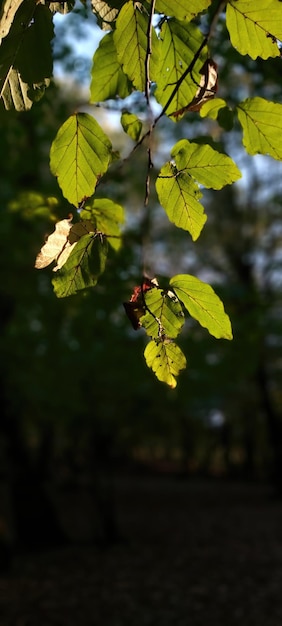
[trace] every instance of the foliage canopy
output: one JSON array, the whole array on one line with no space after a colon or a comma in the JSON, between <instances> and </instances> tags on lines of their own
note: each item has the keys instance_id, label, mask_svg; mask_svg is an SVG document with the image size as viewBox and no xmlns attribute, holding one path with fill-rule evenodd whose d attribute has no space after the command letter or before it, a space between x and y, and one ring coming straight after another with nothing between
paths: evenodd
<instances>
[{"instance_id":1,"label":"foliage canopy","mask_svg":"<svg viewBox=\"0 0 282 626\"><path fill-rule=\"evenodd\" d=\"M133 142L132 152L128 156L145 146L147 151L147 164L144 176L144 216L149 215L154 151L154 132L162 117L176 125L185 115L197 116L198 120L210 118L227 132L238 122L242 129L242 143L248 153L268 155L282 161L281 139L282 104L254 96L238 102L231 108L225 99L216 97L220 72L210 52L216 28L226 28L229 35L229 46L242 55L248 55L251 59L279 57L282 37L282 3L278 0L262 0L254 7L253 0L194 0L188 3L184 0L92 0L91 7L104 34L94 54L90 80L90 104L113 103L120 109L121 128ZM55 262L52 282L56 296L63 298L95 286L106 268L110 252L116 253L127 240L121 229L125 219L124 208L112 197L97 198L95 194L103 176L110 182L112 165L123 161L105 131L91 114L76 110L58 130L50 149L50 169L70 207L69 216L58 222L36 258L35 267L40 270ZM150 339L144 353L146 363L160 380L175 388L177 375L186 367L186 358L175 341L183 328L185 315L190 315L214 337L232 340L231 324L222 302L210 285L189 274L172 275L167 285L147 274L146 259L140 270L140 283L135 286L123 306L135 329L142 327ZM54 36L53 14L58 11L64 13L73 10L73 2L51 2L47 0L3 0L0 19L0 94L5 108L26 111L42 97L52 78L53 65L52 40ZM172 148L168 160L160 166L156 175L155 189L159 203L171 223L183 230L195 241L199 238L207 219L201 199L205 189L218 190L239 180L242 174L235 162L209 139L201 142L181 137Z\"/></svg>"}]
</instances>

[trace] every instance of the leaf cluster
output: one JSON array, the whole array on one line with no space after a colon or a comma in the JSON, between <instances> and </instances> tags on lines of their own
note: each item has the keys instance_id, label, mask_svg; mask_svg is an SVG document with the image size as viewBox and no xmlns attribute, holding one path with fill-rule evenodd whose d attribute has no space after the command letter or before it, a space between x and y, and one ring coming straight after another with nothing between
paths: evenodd
<instances>
[{"instance_id":1,"label":"leaf cluster","mask_svg":"<svg viewBox=\"0 0 282 626\"><path fill-rule=\"evenodd\" d=\"M99 26L105 33L93 57L90 88L90 103L98 105L106 101L126 102L121 114L121 127L134 144L134 151L146 144L148 153L147 171L144 176L145 191L144 214L148 211L151 186L150 172L153 166L153 137L155 128L164 115L175 125L187 114L198 114L200 119L208 118L228 132L237 118L243 132L243 145L249 154L263 154L282 160L280 135L282 115L282 105L254 96L238 102L231 108L225 100L216 96L220 71L210 53L210 44L219 20L223 20L233 46L240 55L248 55L253 59L279 57L282 37L282 3L277 0L262 0L255 8L252 0L230 0L226 3L213 0L143 0L92 0L92 8ZM35 267L41 269L55 261L53 283L55 294L60 298L73 295L96 284L105 269L109 250L117 252L122 244L122 225L125 220L125 209L113 199L95 197L101 179L121 157L114 149L107 133L93 116L84 112L74 112L64 123L58 131L50 149L50 167L64 196L71 205L70 216L56 224L54 233L50 235L37 257ZM175 341L183 327L185 314L192 316L216 338L232 339L231 324L221 301L210 286L190 274L171 277L168 290L160 286L157 279L149 279L149 287L144 278L134 289L127 307L135 327L143 327L150 339L145 351L145 360L159 379L174 388L177 376L186 364L186 358ZM26 110L43 95L52 75L53 13L58 10L64 13L73 8L72 2L58 3L30 0L4 0L0 18L0 37L1 97L7 109ZM207 219L202 201L204 188L218 190L237 181L242 174L231 157L206 144L181 138L171 149L170 157L157 171L155 188L159 202L170 222L190 235L193 241L198 240ZM147 110L146 120L134 110L132 95L138 91L143 98L142 108ZM161 112L154 119L152 111L153 98ZM203 19L208 26L204 31Z\"/></svg>"}]
</instances>

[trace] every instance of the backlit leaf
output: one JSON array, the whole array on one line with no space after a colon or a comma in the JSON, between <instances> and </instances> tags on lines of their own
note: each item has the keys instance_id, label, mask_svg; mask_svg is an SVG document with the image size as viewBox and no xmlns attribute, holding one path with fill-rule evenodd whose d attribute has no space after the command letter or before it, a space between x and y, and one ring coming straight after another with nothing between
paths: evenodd
<instances>
[{"instance_id":1,"label":"backlit leaf","mask_svg":"<svg viewBox=\"0 0 282 626\"><path fill-rule=\"evenodd\" d=\"M241 173L232 159L228 156L215 150L208 144L202 145L191 143L186 139L182 139L176 143L171 152L171 155L175 162L178 171L182 172L186 172L207 188L220 189L226 185L231 184L241 177Z\"/></svg>"},{"instance_id":2,"label":"backlit leaf","mask_svg":"<svg viewBox=\"0 0 282 626\"><path fill-rule=\"evenodd\" d=\"M55 227L55 231L49 235L45 243L36 258L35 264L35 268L41 269L46 267L59 257L62 253L65 248L70 246L70 243L68 241L68 237L70 230L72 226L72 218L64 219L56 223Z\"/></svg>"},{"instance_id":3,"label":"backlit leaf","mask_svg":"<svg viewBox=\"0 0 282 626\"><path fill-rule=\"evenodd\" d=\"M259 0L259 3L252 0L229 0L226 9L226 24L229 32L232 45L243 55L247 54L255 60L258 56L264 59L272 57L280 56L277 40L282 40L282 4L277 0Z\"/></svg>"},{"instance_id":4,"label":"backlit leaf","mask_svg":"<svg viewBox=\"0 0 282 626\"><path fill-rule=\"evenodd\" d=\"M157 78L157 88L155 94L157 100L164 108L171 97L173 97L166 111L167 115L171 115L175 112L180 110L191 103L199 87L202 76L201 71L208 56L208 50L205 45L198 58L195 56L203 42L204 37L198 28L192 23L177 20L173 18L162 24L160 35L160 55L159 68ZM178 82L190 65L194 66L181 83L175 94L172 96Z\"/></svg>"},{"instance_id":5,"label":"backlit leaf","mask_svg":"<svg viewBox=\"0 0 282 626\"><path fill-rule=\"evenodd\" d=\"M140 323L150 337L157 339L163 336L171 338L176 338L184 324L184 316L181 304L173 292L169 291L167 292L157 288L152 288L144 294L144 298L147 309L145 315L140 318Z\"/></svg>"},{"instance_id":6,"label":"backlit leaf","mask_svg":"<svg viewBox=\"0 0 282 626\"><path fill-rule=\"evenodd\" d=\"M138 141L139 138L141 133L142 127L142 123L140 119L134 114L131 113L127 111L126 111L122 113L121 118L121 124L125 132L130 136L133 141Z\"/></svg>"},{"instance_id":7,"label":"backlit leaf","mask_svg":"<svg viewBox=\"0 0 282 626\"><path fill-rule=\"evenodd\" d=\"M112 28L113 23L118 15L119 10L126 0L91 0L92 9L97 18L99 26L104 30L108 30Z\"/></svg>"},{"instance_id":8,"label":"backlit leaf","mask_svg":"<svg viewBox=\"0 0 282 626\"><path fill-rule=\"evenodd\" d=\"M112 31L103 37L93 57L93 64L91 74L91 82L90 89L91 97L90 102L99 102L109 99L113 99L117 97L124 98L128 96L132 91L132 87L128 78L124 73L118 60L115 46Z\"/></svg>"},{"instance_id":9,"label":"backlit leaf","mask_svg":"<svg viewBox=\"0 0 282 626\"><path fill-rule=\"evenodd\" d=\"M180 228L184 229L190 233L193 240L198 238L206 221L207 217L204 213L204 208L199 201L202 195L197 184L187 172L178 172L177 168L171 163L166 163L161 169L156 182L156 188L160 204L162 205L165 210L170 221Z\"/></svg>"},{"instance_id":10,"label":"backlit leaf","mask_svg":"<svg viewBox=\"0 0 282 626\"><path fill-rule=\"evenodd\" d=\"M59 298L63 297L67 297L74 294L83 289L95 286L101 273L104 271L107 257L107 244L106 240L102 239L97 233L82 236L75 246L63 267L57 271L52 281L55 293Z\"/></svg>"},{"instance_id":11,"label":"backlit leaf","mask_svg":"<svg viewBox=\"0 0 282 626\"><path fill-rule=\"evenodd\" d=\"M81 213L81 217L84 219L91 218L95 223L97 230L103 233L107 239L108 242L114 250L118 250L121 246L121 233L120 226L124 221L124 210L122 206L109 199L100 198L93 200L92 204L87 206Z\"/></svg>"},{"instance_id":12,"label":"backlit leaf","mask_svg":"<svg viewBox=\"0 0 282 626\"><path fill-rule=\"evenodd\" d=\"M180 20L191 20L198 14L208 8L211 3L211 0L189 0L189 2L186 0L177 0L177 2L174 0L157 0L156 5L156 11L165 15L174 17Z\"/></svg>"},{"instance_id":13,"label":"backlit leaf","mask_svg":"<svg viewBox=\"0 0 282 626\"><path fill-rule=\"evenodd\" d=\"M223 303L215 293L211 286L195 277L187 274L175 275L170 281L170 285L179 299L184 305L191 316L197 320L200 324L208 330L210 334L217 338L232 339L232 332L230 320L224 309Z\"/></svg>"},{"instance_id":14,"label":"backlit leaf","mask_svg":"<svg viewBox=\"0 0 282 626\"><path fill-rule=\"evenodd\" d=\"M110 140L93 117L85 113L78 113L70 117L61 127L51 147L50 156L50 165L52 173L58 178L58 182L64 195L70 202L76 206L85 198L93 195L98 180L107 170L112 158L112 146Z\"/></svg>"},{"instance_id":15,"label":"backlit leaf","mask_svg":"<svg viewBox=\"0 0 282 626\"><path fill-rule=\"evenodd\" d=\"M186 366L186 360L185 356L177 344L170 341L160 341L152 340L147 345L144 352L144 356L147 364L154 372L158 380L167 384L172 388L175 388L177 384L176 377Z\"/></svg>"},{"instance_id":16,"label":"backlit leaf","mask_svg":"<svg viewBox=\"0 0 282 626\"><path fill-rule=\"evenodd\" d=\"M226 101L220 98L215 98L212 100L210 100L203 104L203 105L200 110L200 116L203 117L208 117L214 120L216 120L218 115L219 110L225 107L226 107Z\"/></svg>"},{"instance_id":17,"label":"backlit leaf","mask_svg":"<svg viewBox=\"0 0 282 626\"><path fill-rule=\"evenodd\" d=\"M268 155L278 160L282 160L282 144L281 140L282 124L282 105L271 102L259 97L249 98L237 106L238 117L243 129L243 144L249 154L253 155L258 153Z\"/></svg>"},{"instance_id":18,"label":"backlit leaf","mask_svg":"<svg viewBox=\"0 0 282 626\"><path fill-rule=\"evenodd\" d=\"M123 70L130 79L137 90L145 91L145 66L147 47L148 16L139 4L129 0L122 8L116 21L116 28L114 32L114 40L117 52L118 60L123 67ZM157 80L158 71L157 62L157 54L159 42L157 38L154 28L152 31L152 54L150 57L150 81Z\"/></svg>"}]
</instances>

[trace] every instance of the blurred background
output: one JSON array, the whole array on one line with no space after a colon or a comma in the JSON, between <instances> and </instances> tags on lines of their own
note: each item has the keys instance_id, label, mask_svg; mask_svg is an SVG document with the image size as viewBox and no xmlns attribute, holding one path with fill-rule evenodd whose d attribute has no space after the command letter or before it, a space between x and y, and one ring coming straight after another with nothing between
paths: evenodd
<instances>
[{"instance_id":1,"label":"blurred background","mask_svg":"<svg viewBox=\"0 0 282 626\"><path fill-rule=\"evenodd\" d=\"M153 275L163 278L186 271L213 285L233 323L234 341L215 340L192 320L187 321L180 343L189 363L174 392L158 382L144 364L143 353L146 339L142 332L133 331L122 307L141 278L141 243L144 239L143 209L147 151L142 147L128 161L114 165L98 187L97 196L110 197L125 207L127 219L122 250L110 259L105 273L94 290L58 301L51 286L52 270L35 271L34 260L55 220L67 217L70 210L50 172L48 162L50 146L60 125L77 108L93 113L123 156L129 155L132 145L120 128L118 103L109 103L106 110L89 106L89 72L93 52L102 33L79 6L73 14L56 17L55 80L43 99L27 113L0 110L1 137L0 302L1 329L0 350L0 566L3 576L3 624L119 624L187 624L189 610L193 625L203 624L210 614L210 623L238 624L249 615L257 625L268 614L268 626L281 624L282 541L280 533L282 517L282 352L282 164L264 156L249 157L242 148L241 129L230 119L221 126L190 112L177 124L163 118L156 129L153 159L156 171L169 157L172 146L182 137L200 140L208 135L219 148L228 152L244 173L241 181L219 192L205 191L203 201L209 218L198 242L192 243L188 234L173 227L157 203L153 183L146 223L149 236L145 246L146 263ZM282 103L281 60L254 61L230 48L224 25L221 21L212 46L212 56L219 65L219 97L225 98L230 106L250 95L258 95ZM130 105L142 118L142 96L133 98ZM233 564L237 583L245 575L245 589L234 593ZM72 572L72 582L62 590L61 580ZM41 592L34 601L35 581L41 578ZM102 578L88 587L93 571ZM214 562L220 563L221 573L214 577ZM79 596L70 605L73 584ZM230 599L237 607L230 614Z\"/></svg>"}]
</instances>

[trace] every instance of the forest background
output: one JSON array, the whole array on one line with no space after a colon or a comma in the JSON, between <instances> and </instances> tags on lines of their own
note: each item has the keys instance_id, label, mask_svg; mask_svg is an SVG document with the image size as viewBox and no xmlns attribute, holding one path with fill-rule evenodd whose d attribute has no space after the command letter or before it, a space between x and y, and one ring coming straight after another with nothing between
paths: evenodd
<instances>
[{"instance_id":1,"label":"forest background","mask_svg":"<svg viewBox=\"0 0 282 626\"><path fill-rule=\"evenodd\" d=\"M154 197L147 256L159 275L170 276L172 272L191 271L214 286L232 321L234 340L217 342L192 320L186 323L181 342L189 367L181 374L175 391L156 381L143 360L144 334L133 330L122 305L140 279L138 228L144 228L141 215L144 198L144 179L140 180L140 167L146 168L146 147L134 152L130 158L104 178L114 198L124 205L128 218L126 235L130 245L123 246L93 290L65 299L56 299L50 282L51 271L39 272L34 269L35 258L50 228L50 211L46 210L44 198L58 196L58 186L48 167L48 152L61 123L76 110L89 112L105 125L115 147L125 156L133 146L119 125L120 110L89 106L86 77L90 62L82 53L86 28L97 45L95 19L78 4L72 14L58 18L54 52L57 77L40 101L27 112L6 111L1 103L0 185L1 189L1 279L0 283L1 345L1 526L4 544L11 535L19 545L35 546L58 540L61 534L54 503L66 487L90 489L100 509L102 532L110 540L118 533L114 517L112 491L114 477L119 473L156 471L188 476L272 481L282 491L282 437L281 348L282 342L281 255L281 163L264 156L249 157L242 147L239 125L227 130L191 112L176 124L164 118L154 132L156 165L179 137L210 137L227 149L243 172L243 179L221 191L205 190L204 199L208 222L196 247L182 230L171 230ZM252 94L282 103L281 58L262 60L239 55L230 45L221 20L211 44L212 55L220 67L219 95L231 104ZM66 218L66 204L62 195L59 205L48 207L61 219Z\"/></svg>"}]
</instances>

